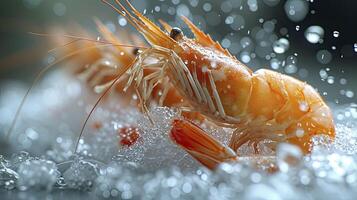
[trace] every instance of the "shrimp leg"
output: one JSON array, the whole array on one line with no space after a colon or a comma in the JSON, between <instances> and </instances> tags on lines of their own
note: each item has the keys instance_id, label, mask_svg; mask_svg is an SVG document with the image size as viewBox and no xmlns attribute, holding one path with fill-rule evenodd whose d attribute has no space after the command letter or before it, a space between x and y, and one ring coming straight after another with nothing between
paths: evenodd
<instances>
[{"instance_id":1,"label":"shrimp leg","mask_svg":"<svg viewBox=\"0 0 357 200\"><path fill-rule=\"evenodd\" d=\"M200 162L207 167L211 169L215 169L219 164L224 162L235 161L237 157L236 153L230 148L225 146L208 134L198 126L187 120L181 120L177 119L173 121L173 127L170 133L170 137L174 142L180 146L185 150L192 156Z\"/></svg>"}]
</instances>

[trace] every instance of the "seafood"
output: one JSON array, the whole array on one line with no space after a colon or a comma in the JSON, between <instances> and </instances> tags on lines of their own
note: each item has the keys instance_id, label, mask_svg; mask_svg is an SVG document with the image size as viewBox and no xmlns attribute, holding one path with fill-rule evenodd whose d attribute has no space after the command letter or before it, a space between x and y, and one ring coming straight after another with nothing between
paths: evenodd
<instances>
[{"instance_id":1,"label":"seafood","mask_svg":"<svg viewBox=\"0 0 357 200\"><path fill-rule=\"evenodd\" d=\"M164 28L171 31L169 35L139 12L127 0L128 10L119 0L115 1L120 8L116 8L112 3L102 0L123 16L141 33L151 46L136 56L135 60L132 65L123 70L129 74L129 79L125 87L135 84L142 107L146 108L153 90L157 84L162 83L165 87L161 98L165 98L168 90L174 86L190 107L183 108L187 111L199 112L217 125L229 127L235 129L229 145L234 152L242 145L248 142L258 152L257 144L263 140L270 140L273 150L277 143L286 142L298 145L304 153L310 152L311 138L315 135L324 134L334 139L335 129L330 109L316 91L308 84L286 75L269 70L263 69L254 72L240 62L226 50L199 29L187 17L181 17L195 35L194 39L187 38L179 28L172 28L164 23ZM183 148L206 166L212 166L212 160L222 160L216 157L222 156L220 148L214 148L210 151L201 151L203 146L211 145L212 141L200 134L198 139L190 138L180 143ZM196 131L190 126L182 130L186 132L194 132ZM171 134L172 138L178 142L177 134ZM150 69L150 74L144 74L144 69ZM156 59L150 63L146 60Z\"/></svg>"},{"instance_id":2,"label":"seafood","mask_svg":"<svg viewBox=\"0 0 357 200\"><path fill-rule=\"evenodd\" d=\"M179 28L173 28L162 20L163 30L140 13L127 1L128 10L119 0L115 1L119 8L105 0L101 0L118 12L142 34L151 47L141 48L141 51L127 51L124 47L132 47L136 45L114 45L122 43L97 20L97 24L103 37L108 41L102 42L118 52L124 52L124 55L114 56L115 63L108 63L105 59L99 60L81 73L102 96L97 101L85 122L81 132L82 134L89 117L94 109L111 88L117 87L124 91L137 92L140 107L148 115L148 106L155 98L159 105L175 106L185 113L192 119L196 118L207 119L214 124L235 129L228 148L213 140L208 134L194 126L187 121L174 121L170 137L179 145L207 167L214 168L218 163L237 159L236 150L245 143L253 146L258 154L258 143L263 140L270 140L272 150L278 143L288 142L299 146L305 154L310 152L311 139L314 135L323 134L334 139L335 133L334 124L330 110L319 94L308 84L288 76L270 70L262 69L254 72L239 61L218 43L213 41L210 36L205 34L186 17L181 17L195 35L195 39L187 38ZM128 141L123 140L124 145L130 145L138 139L140 135L134 131L134 135L123 133ZM98 70L98 66L108 66L110 70ZM122 66L117 67L116 62Z\"/></svg>"}]
</instances>

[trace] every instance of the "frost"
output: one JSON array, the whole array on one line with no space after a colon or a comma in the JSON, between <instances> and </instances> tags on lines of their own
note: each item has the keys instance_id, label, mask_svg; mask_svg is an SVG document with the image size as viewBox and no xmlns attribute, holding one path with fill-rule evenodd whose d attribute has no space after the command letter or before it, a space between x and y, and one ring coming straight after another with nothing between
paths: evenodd
<instances>
[{"instance_id":1,"label":"frost","mask_svg":"<svg viewBox=\"0 0 357 200\"><path fill-rule=\"evenodd\" d=\"M51 190L60 174L55 163L51 161L45 160L28 160L26 161L21 163L18 169L18 173L19 177L17 184L20 190L26 190L30 188L34 188L41 189Z\"/></svg>"},{"instance_id":2,"label":"frost","mask_svg":"<svg viewBox=\"0 0 357 200\"><path fill-rule=\"evenodd\" d=\"M108 198L133 199L252 199L298 199L315 198L334 199L344 194L347 199L352 199L356 193L352 188L357 186L357 138L355 116L355 106L334 107L336 117L339 113L344 113L343 123L337 119L336 136L334 141L325 136L316 136L313 140L312 153L304 157L298 148L289 144L280 144L277 149L277 153L269 148L271 140L262 141L258 145L260 155L256 157L256 151L245 143L238 151L240 156L237 163L223 163L214 172L203 168L188 155L169 140L167 136L168 132L171 128L171 120L179 116L175 110L167 108L153 107L149 114L151 120L156 123L151 123L148 117L132 110L110 110L115 113L126 112L125 118L120 114L114 114L101 108L94 118L109 119L108 123L104 123L90 131L83 138L79 152L80 156L67 154L73 149L72 139L62 136L56 138L56 143L65 145L53 145L51 150L47 151L46 156L53 161L36 158L29 153L24 151L12 155L8 161L0 156L0 187L7 189L32 190L47 190L71 188L77 190L87 191L99 197ZM120 146L120 136L117 131L122 127L135 124L140 132L140 138L131 146ZM202 122L201 127L226 145L233 130L224 128L218 129L206 122ZM61 155L61 149L65 150Z\"/></svg>"},{"instance_id":3,"label":"frost","mask_svg":"<svg viewBox=\"0 0 357 200\"><path fill-rule=\"evenodd\" d=\"M90 162L78 158L74 160L69 169L66 170L63 174L64 181L67 186L74 189L89 190L93 186L96 178L97 178L98 174L98 167Z\"/></svg>"}]
</instances>

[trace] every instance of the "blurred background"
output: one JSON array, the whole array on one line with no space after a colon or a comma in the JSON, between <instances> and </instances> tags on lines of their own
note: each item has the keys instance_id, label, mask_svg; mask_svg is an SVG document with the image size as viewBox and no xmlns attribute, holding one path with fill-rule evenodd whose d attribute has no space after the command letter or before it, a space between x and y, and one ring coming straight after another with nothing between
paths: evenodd
<instances>
[{"instance_id":1,"label":"blurred background","mask_svg":"<svg viewBox=\"0 0 357 200\"><path fill-rule=\"evenodd\" d=\"M180 15L188 16L201 28L253 69L268 68L283 72L307 81L319 90L329 102L348 103L356 101L357 75L356 63L357 59L357 29L355 25L357 1L353 0L345 0L341 1L331 0L224 0L133 0L133 5L152 20L164 19L174 26L182 27L186 33L190 34L180 19ZM44 67L47 51L55 47L52 43L48 42L48 38L31 35L27 32L48 32L51 28L55 27L63 32L75 35L79 33L70 27L78 26L96 35L96 28L93 22L94 16L100 19L112 30L117 32L120 27L131 28L124 19L117 14L110 8L98 0L14 0L12 1L1 1L0 12L0 81L12 80L31 81L38 70Z\"/></svg>"}]
</instances>

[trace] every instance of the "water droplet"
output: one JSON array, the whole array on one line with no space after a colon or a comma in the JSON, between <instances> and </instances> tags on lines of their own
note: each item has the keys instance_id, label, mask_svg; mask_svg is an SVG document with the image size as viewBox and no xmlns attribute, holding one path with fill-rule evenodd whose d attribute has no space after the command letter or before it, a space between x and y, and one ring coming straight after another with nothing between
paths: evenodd
<instances>
[{"instance_id":1,"label":"water droplet","mask_svg":"<svg viewBox=\"0 0 357 200\"><path fill-rule=\"evenodd\" d=\"M323 69L321 69L319 73L322 80L323 79L327 79L328 75L328 73Z\"/></svg>"},{"instance_id":2,"label":"water droplet","mask_svg":"<svg viewBox=\"0 0 357 200\"><path fill-rule=\"evenodd\" d=\"M337 36L338 38L340 33L337 31L333 31L333 37L337 38Z\"/></svg>"},{"instance_id":3,"label":"water droplet","mask_svg":"<svg viewBox=\"0 0 357 200\"><path fill-rule=\"evenodd\" d=\"M309 42L315 44L321 41L322 40L324 35L324 31L322 27L318 26L310 26L310 28L309 26L305 32L305 37L308 41Z\"/></svg>"},{"instance_id":4,"label":"water droplet","mask_svg":"<svg viewBox=\"0 0 357 200\"><path fill-rule=\"evenodd\" d=\"M225 38L224 38L221 43L222 47L227 48L229 48L231 44L231 41L229 39Z\"/></svg>"},{"instance_id":5,"label":"water droplet","mask_svg":"<svg viewBox=\"0 0 357 200\"><path fill-rule=\"evenodd\" d=\"M346 85L347 84L347 80L345 78L341 78L340 81L341 86L342 85Z\"/></svg>"},{"instance_id":6,"label":"water droplet","mask_svg":"<svg viewBox=\"0 0 357 200\"><path fill-rule=\"evenodd\" d=\"M249 7L249 10L253 12L256 12L258 9L258 5L257 0L248 0L247 3Z\"/></svg>"},{"instance_id":7,"label":"water droplet","mask_svg":"<svg viewBox=\"0 0 357 200\"><path fill-rule=\"evenodd\" d=\"M303 101L305 102L301 102L300 101L299 106L300 111L305 112L309 110L309 104L308 106L307 102Z\"/></svg>"},{"instance_id":8,"label":"water droplet","mask_svg":"<svg viewBox=\"0 0 357 200\"><path fill-rule=\"evenodd\" d=\"M155 9L154 7L155 12L160 12L161 9L160 6L155 6Z\"/></svg>"},{"instance_id":9,"label":"water droplet","mask_svg":"<svg viewBox=\"0 0 357 200\"><path fill-rule=\"evenodd\" d=\"M285 69L284 69L287 74L293 74L297 72L297 67L296 66L292 64L289 64L285 66Z\"/></svg>"},{"instance_id":10,"label":"water droplet","mask_svg":"<svg viewBox=\"0 0 357 200\"><path fill-rule=\"evenodd\" d=\"M126 26L127 25L127 21L124 17L120 16L119 17L118 21L120 26Z\"/></svg>"},{"instance_id":11,"label":"water droplet","mask_svg":"<svg viewBox=\"0 0 357 200\"><path fill-rule=\"evenodd\" d=\"M226 24L232 24L234 20L235 19L231 16L228 16L225 21Z\"/></svg>"},{"instance_id":12,"label":"water droplet","mask_svg":"<svg viewBox=\"0 0 357 200\"><path fill-rule=\"evenodd\" d=\"M207 2L203 4L203 10L206 12L210 12L212 9L212 4Z\"/></svg>"},{"instance_id":13,"label":"water droplet","mask_svg":"<svg viewBox=\"0 0 357 200\"><path fill-rule=\"evenodd\" d=\"M280 38L280 39L274 42L273 44L273 48L274 52L278 54L282 54L286 52L289 48L289 41L285 38Z\"/></svg>"},{"instance_id":14,"label":"water droplet","mask_svg":"<svg viewBox=\"0 0 357 200\"><path fill-rule=\"evenodd\" d=\"M275 58L270 60L270 64L271 68L275 70L279 69L280 65L280 61L277 59Z\"/></svg>"},{"instance_id":15,"label":"water droplet","mask_svg":"<svg viewBox=\"0 0 357 200\"><path fill-rule=\"evenodd\" d=\"M347 90L345 93L346 97L351 98L355 97L354 96L354 92L350 90Z\"/></svg>"},{"instance_id":16,"label":"water droplet","mask_svg":"<svg viewBox=\"0 0 357 200\"><path fill-rule=\"evenodd\" d=\"M298 22L303 20L306 16L309 10L309 4L304 0L289 0L285 2L284 8L285 12L288 17L291 21Z\"/></svg>"},{"instance_id":17,"label":"water droplet","mask_svg":"<svg viewBox=\"0 0 357 200\"><path fill-rule=\"evenodd\" d=\"M327 79L327 83L329 84L333 84L334 82L334 77L333 76L329 76Z\"/></svg>"},{"instance_id":18,"label":"water droplet","mask_svg":"<svg viewBox=\"0 0 357 200\"><path fill-rule=\"evenodd\" d=\"M316 56L317 60L322 64L327 64L331 62L332 58L332 54L327 50L322 50L318 51L318 52Z\"/></svg>"},{"instance_id":19,"label":"water droplet","mask_svg":"<svg viewBox=\"0 0 357 200\"><path fill-rule=\"evenodd\" d=\"M296 136L300 138L304 136L305 132L303 129L297 129L296 132Z\"/></svg>"},{"instance_id":20,"label":"water droplet","mask_svg":"<svg viewBox=\"0 0 357 200\"><path fill-rule=\"evenodd\" d=\"M274 31L275 27L275 26L274 22L270 21L266 21L263 25L263 28L266 32L271 33Z\"/></svg>"},{"instance_id":21,"label":"water droplet","mask_svg":"<svg viewBox=\"0 0 357 200\"><path fill-rule=\"evenodd\" d=\"M249 63L251 60L251 58L248 52L242 52L240 57L241 57L242 62L247 63Z\"/></svg>"}]
</instances>

